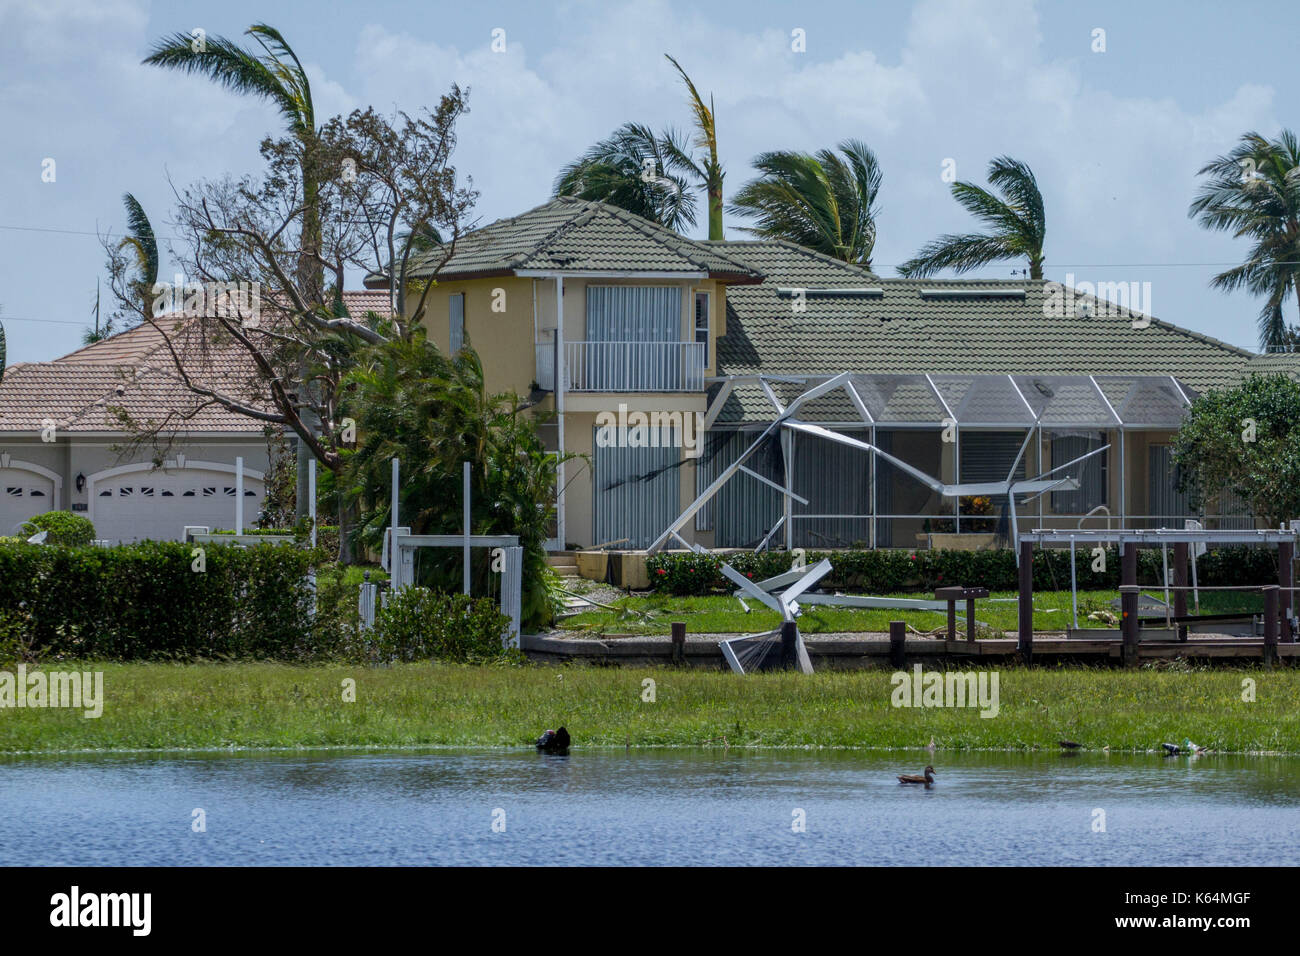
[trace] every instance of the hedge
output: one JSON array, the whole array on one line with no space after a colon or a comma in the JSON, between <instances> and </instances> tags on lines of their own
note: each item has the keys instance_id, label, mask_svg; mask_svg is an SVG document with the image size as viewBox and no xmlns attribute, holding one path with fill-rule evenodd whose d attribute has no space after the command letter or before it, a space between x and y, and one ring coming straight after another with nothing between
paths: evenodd
<instances>
[{"instance_id":1,"label":"hedge","mask_svg":"<svg viewBox=\"0 0 1300 956\"><path fill-rule=\"evenodd\" d=\"M41 659L182 660L236 658L299 660L336 652L312 639L312 596L306 578L316 555L296 548L269 545L247 548L219 545L206 546L204 571L194 571L190 545L172 542L149 542L108 548L69 548L0 543L0 636L20 637L28 654Z\"/></svg>"},{"instance_id":2,"label":"hedge","mask_svg":"<svg viewBox=\"0 0 1300 956\"><path fill-rule=\"evenodd\" d=\"M968 551L943 549L914 551L880 549L806 553L807 567L829 557L833 570L821 581L824 587L877 594L928 590L947 585L987 588L992 591L1017 591L1019 586L1015 553L1009 550ZM759 553L741 552L725 555L690 553L653 554L646 562L653 591L680 596L728 592L733 586L719 571L724 559L737 571L759 581L791 569L792 553L779 551ZM1205 587L1264 584L1277 581L1277 558L1274 548L1229 547L1209 552L1197 559L1198 582ZM1106 550L1104 572L1094 572L1092 552L1083 548L1076 552L1076 577L1080 590L1116 590L1119 585L1120 562L1116 548ZM1070 585L1069 550L1036 550L1034 554L1033 577L1035 590L1066 590ZM1140 549L1138 583L1157 584L1163 581L1160 550Z\"/></svg>"}]
</instances>

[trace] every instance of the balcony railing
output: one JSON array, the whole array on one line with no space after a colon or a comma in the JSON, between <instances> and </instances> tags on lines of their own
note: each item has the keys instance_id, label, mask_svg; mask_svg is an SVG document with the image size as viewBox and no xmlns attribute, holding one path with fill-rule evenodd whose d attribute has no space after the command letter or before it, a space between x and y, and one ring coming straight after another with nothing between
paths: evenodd
<instances>
[{"instance_id":1,"label":"balcony railing","mask_svg":"<svg viewBox=\"0 0 1300 956\"><path fill-rule=\"evenodd\" d=\"M630 342L578 341L565 343L565 387L567 391L586 392L689 392L704 390L705 344L692 342ZM536 345L537 382L543 389L554 390L555 343L545 343Z\"/></svg>"}]
</instances>

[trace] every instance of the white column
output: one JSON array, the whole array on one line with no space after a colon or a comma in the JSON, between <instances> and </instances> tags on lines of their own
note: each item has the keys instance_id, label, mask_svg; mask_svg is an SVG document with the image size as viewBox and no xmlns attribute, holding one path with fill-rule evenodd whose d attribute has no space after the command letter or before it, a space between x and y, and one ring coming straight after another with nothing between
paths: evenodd
<instances>
[{"instance_id":1,"label":"white column","mask_svg":"<svg viewBox=\"0 0 1300 956\"><path fill-rule=\"evenodd\" d=\"M565 398L566 364L564 328L563 277L557 273L555 278L556 288L556 318L555 399L557 419L558 447L559 461L557 465L557 534L559 551L566 547L565 484L565 466L562 459L565 451Z\"/></svg>"},{"instance_id":2,"label":"white column","mask_svg":"<svg viewBox=\"0 0 1300 956\"><path fill-rule=\"evenodd\" d=\"M314 456L308 463L308 490L309 498L308 505L311 524L311 545L314 549L317 545L317 509L316 472L317 462Z\"/></svg>"},{"instance_id":3,"label":"white column","mask_svg":"<svg viewBox=\"0 0 1300 956\"><path fill-rule=\"evenodd\" d=\"M235 466L236 487L235 532L237 536L243 533L244 525L243 508L244 504L243 469L244 458L237 456Z\"/></svg>"},{"instance_id":4,"label":"white column","mask_svg":"<svg viewBox=\"0 0 1300 956\"><path fill-rule=\"evenodd\" d=\"M793 489L794 469L794 449L796 437L790 429L781 429L781 435L784 464L784 486L787 492L783 497L783 509L785 546L787 551L793 550L793 527L792 500L788 492Z\"/></svg>"}]
</instances>

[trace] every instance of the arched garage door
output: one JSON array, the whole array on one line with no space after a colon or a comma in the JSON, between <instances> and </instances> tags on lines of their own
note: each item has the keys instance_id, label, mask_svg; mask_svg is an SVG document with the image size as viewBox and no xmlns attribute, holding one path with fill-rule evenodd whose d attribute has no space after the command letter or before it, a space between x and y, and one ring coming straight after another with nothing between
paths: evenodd
<instances>
[{"instance_id":1,"label":"arched garage door","mask_svg":"<svg viewBox=\"0 0 1300 956\"><path fill-rule=\"evenodd\" d=\"M168 471L136 471L95 480L91 516L99 538L115 543L126 543L145 540L180 540L185 525L198 525L218 529L233 529L235 522L236 482L232 472L187 467ZM246 474L244 481L244 519L246 527L253 524L261 507L264 494L263 482Z\"/></svg>"},{"instance_id":2,"label":"arched garage door","mask_svg":"<svg viewBox=\"0 0 1300 956\"><path fill-rule=\"evenodd\" d=\"M13 468L0 468L0 536L23 534L22 524L36 515L55 508L53 480L29 471Z\"/></svg>"}]
</instances>

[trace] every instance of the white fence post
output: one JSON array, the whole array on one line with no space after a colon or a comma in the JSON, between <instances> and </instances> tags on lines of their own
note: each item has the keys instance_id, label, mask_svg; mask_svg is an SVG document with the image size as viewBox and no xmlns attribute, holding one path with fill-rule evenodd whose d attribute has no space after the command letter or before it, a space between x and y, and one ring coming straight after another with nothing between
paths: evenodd
<instances>
[{"instance_id":1,"label":"white fence post","mask_svg":"<svg viewBox=\"0 0 1300 956\"><path fill-rule=\"evenodd\" d=\"M243 457L237 457L235 464L236 485L235 530L236 535L243 535L244 525L244 517L243 512L244 506Z\"/></svg>"},{"instance_id":2,"label":"white fence post","mask_svg":"<svg viewBox=\"0 0 1300 956\"><path fill-rule=\"evenodd\" d=\"M359 609L360 623L363 630L373 629L375 613L375 597L378 585L370 582L370 571L365 571L363 582L360 587L359 602Z\"/></svg>"},{"instance_id":3,"label":"white fence post","mask_svg":"<svg viewBox=\"0 0 1300 956\"><path fill-rule=\"evenodd\" d=\"M501 604L503 613L510 618L511 623L508 631L503 636L503 646L518 648L520 644L520 630L521 626L523 547L508 547L504 549L505 556L501 586Z\"/></svg>"}]
</instances>

